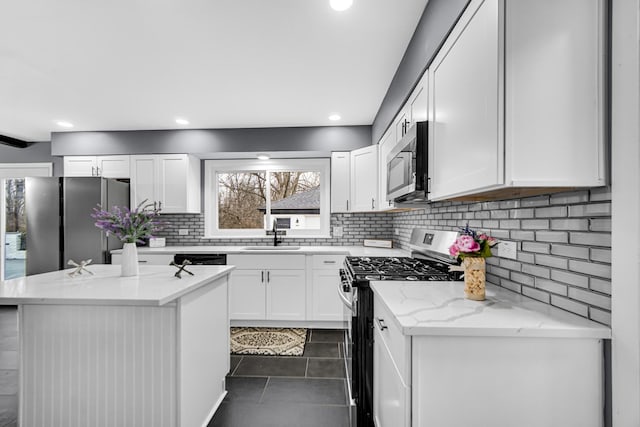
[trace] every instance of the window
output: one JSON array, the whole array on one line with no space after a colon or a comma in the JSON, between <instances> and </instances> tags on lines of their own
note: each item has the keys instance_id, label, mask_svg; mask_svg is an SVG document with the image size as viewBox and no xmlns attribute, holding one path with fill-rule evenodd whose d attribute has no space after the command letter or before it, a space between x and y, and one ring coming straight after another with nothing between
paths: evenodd
<instances>
[{"instance_id":1,"label":"window","mask_svg":"<svg viewBox=\"0 0 640 427\"><path fill-rule=\"evenodd\" d=\"M205 165L205 237L265 237L265 230L271 230L275 221L279 230L287 230L287 236L328 236L330 219L329 204L329 159L281 159L268 161L250 160L206 160Z\"/></svg>"}]
</instances>

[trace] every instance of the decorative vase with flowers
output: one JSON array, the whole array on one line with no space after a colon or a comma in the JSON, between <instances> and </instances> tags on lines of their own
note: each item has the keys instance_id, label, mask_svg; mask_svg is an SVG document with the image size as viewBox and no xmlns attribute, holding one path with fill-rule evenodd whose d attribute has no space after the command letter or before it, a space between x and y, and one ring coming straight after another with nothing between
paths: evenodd
<instances>
[{"instance_id":1,"label":"decorative vase with flowers","mask_svg":"<svg viewBox=\"0 0 640 427\"><path fill-rule=\"evenodd\" d=\"M481 301L485 299L485 287L486 267L485 258L492 256L491 248L495 246L498 242L495 238L491 237L484 233L480 233L469 228L468 223L465 227L461 228L461 234L449 248L450 255L458 259L464 268L465 297L472 300Z\"/></svg>"},{"instance_id":2,"label":"decorative vase with flowers","mask_svg":"<svg viewBox=\"0 0 640 427\"><path fill-rule=\"evenodd\" d=\"M154 233L163 229L167 224L160 219L159 210L145 200L132 210L127 207L114 206L111 210L104 210L99 204L91 216L96 220L95 225L99 228L105 231L107 236L113 235L124 243L122 255L121 276L137 276L139 272L136 243L144 243L144 239L152 238Z\"/></svg>"}]
</instances>

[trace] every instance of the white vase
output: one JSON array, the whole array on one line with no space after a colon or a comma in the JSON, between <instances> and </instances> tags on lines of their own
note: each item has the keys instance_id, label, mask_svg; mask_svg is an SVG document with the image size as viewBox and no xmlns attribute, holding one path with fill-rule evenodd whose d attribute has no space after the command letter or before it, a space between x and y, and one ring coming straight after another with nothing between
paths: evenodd
<instances>
[{"instance_id":1,"label":"white vase","mask_svg":"<svg viewBox=\"0 0 640 427\"><path fill-rule=\"evenodd\" d=\"M124 243L122 254L121 272L121 276L126 277L133 276L137 276L139 273L139 268L137 248L135 243Z\"/></svg>"}]
</instances>

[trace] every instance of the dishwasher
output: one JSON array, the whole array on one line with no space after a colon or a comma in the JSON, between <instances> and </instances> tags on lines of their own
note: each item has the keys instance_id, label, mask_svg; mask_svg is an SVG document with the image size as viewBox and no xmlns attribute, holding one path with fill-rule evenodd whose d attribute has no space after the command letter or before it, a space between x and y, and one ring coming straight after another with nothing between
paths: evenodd
<instances>
[{"instance_id":1,"label":"dishwasher","mask_svg":"<svg viewBox=\"0 0 640 427\"><path fill-rule=\"evenodd\" d=\"M227 254L214 254L192 253L186 253L182 254L176 254L174 257L174 263L181 265L184 260L188 260L192 265L227 265Z\"/></svg>"}]
</instances>

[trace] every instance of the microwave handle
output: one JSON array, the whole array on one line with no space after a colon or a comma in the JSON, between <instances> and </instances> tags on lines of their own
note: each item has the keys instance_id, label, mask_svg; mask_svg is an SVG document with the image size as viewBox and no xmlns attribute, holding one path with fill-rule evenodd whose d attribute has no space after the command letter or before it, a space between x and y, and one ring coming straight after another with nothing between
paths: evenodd
<instances>
[{"instance_id":1,"label":"microwave handle","mask_svg":"<svg viewBox=\"0 0 640 427\"><path fill-rule=\"evenodd\" d=\"M426 192L427 194L431 193L431 178L425 176L425 177L427 184Z\"/></svg>"}]
</instances>

